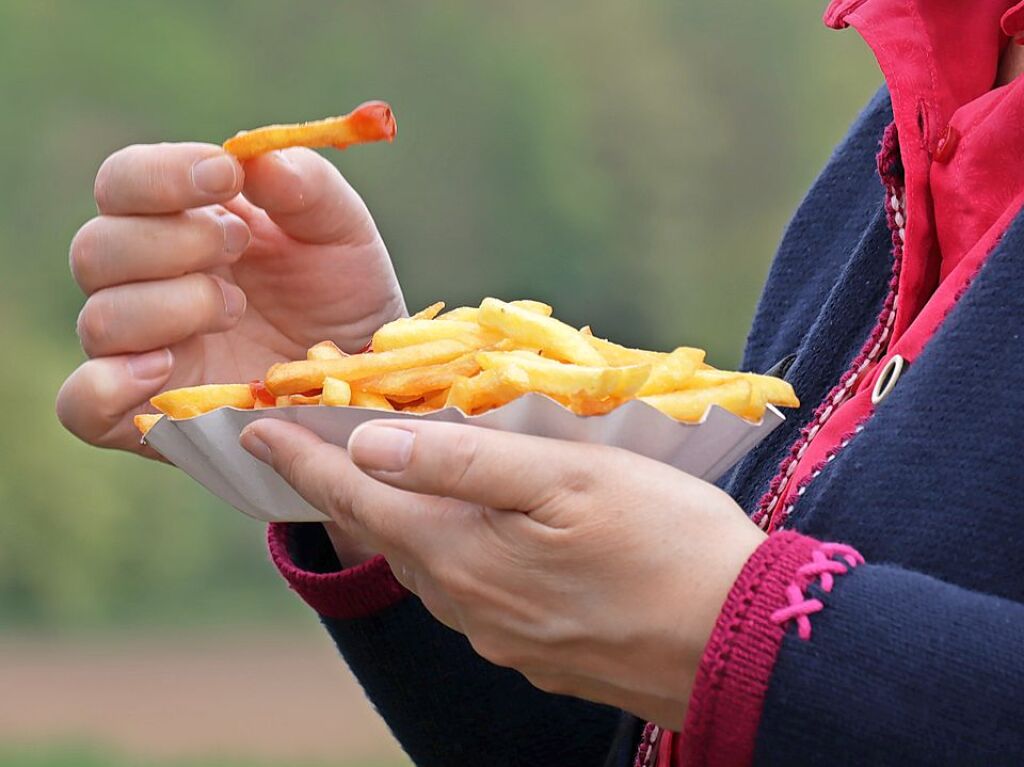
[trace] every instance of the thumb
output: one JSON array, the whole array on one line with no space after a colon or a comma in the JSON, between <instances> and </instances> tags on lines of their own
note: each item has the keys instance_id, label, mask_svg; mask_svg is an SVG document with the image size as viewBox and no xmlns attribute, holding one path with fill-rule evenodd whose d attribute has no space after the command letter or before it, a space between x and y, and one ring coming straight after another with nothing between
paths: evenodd
<instances>
[{"instance_id":1,"label":"thumb","mask_svg":"<svg viewBox=\"0 0 1024 767\"><path fill-rule=\"evenodd\" d=\"M317 152L304 148L291 148L264 154L244 163L245 179L243 194L252 203L263 210L286 234L299 241L314 244L333 244L362 245L372 243L377 237L376 227L364 202L334 166Z\"/></svg>"},{"instance_id":2,"label":"thumb","mask_svg":"<svg viewBox=\"0 0 1024 767\"><path fill-rule=\"evenodd\" d=\"M240 434L240 444L252 455L270 466L311 505L334 520L345 534L361 539L387 556L406 553L409 547L410 530L416 518L426 522L425 504L414 496L375 481L353 465L344 449L323 440L313 432L292 422L265 417L251 423Z\"/></svg>"}]
</instances>

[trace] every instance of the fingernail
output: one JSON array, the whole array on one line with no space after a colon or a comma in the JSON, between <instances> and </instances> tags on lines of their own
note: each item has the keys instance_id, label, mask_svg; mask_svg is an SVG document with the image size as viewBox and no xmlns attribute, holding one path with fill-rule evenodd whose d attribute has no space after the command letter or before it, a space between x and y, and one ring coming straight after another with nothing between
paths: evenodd
<instances>
[{"instance_id":1,"label":"fingernail","mask_svg":"<svg viewBox=\"0 0 1024 767\"><path fill-rule=\"evenodd\" d=\"M259 460L270 465L272 458L271 450L268 445L259 438L251 428L247 428L240 434L240 445L252 455Z\"/></svg>"},{"instance_id":2,"label":"fingernail","mask_svg":"<svg viewBox=\"0 0 1024 767\"><path fill-rule=\"evenodd\" d=\"M353 461L363 469L374 471L400 471L406 468L411 458L415 435L410 431L383 426L366 425L358 427L352 434L348 443L348 450Z\"/></svg>"},{"instance_id":3,"label":"fingernail","mask_svg":"<svg viewBox=\"0 0 1024 767\"><path fill-rule=\"evenodd\" d=\"M151 381L163 378L170 372L173 364L173 356L170 350L166 348L134 356L127 361L127 366L132 377L140 381Z\"/></svg>"},{"instance_id":4,"label":"fingernail","mask_svg":"<svg viewBox=\"0 0 1024 767\"><path fill-rule=\"evenodd\" d=\"M214 276L221 290L223 298L225 312L228 317L232 319L237 319L244 313L246 306L246 297L244 292L236 286L229 283L218 276Z\"/></svg>"},{"instance_id":5,"label":"fingernail","mask_svg":"<svg viewBox=\"0 0 1024 767\"><path fill-rule=\"evenodd\" d=\"M248 226L239 217L229 214L221 216L219 220L223 229L224 241L224 249L226 253L233 255L242 254L248 247L251 240L251 232Z\"/></svg>"},{"instance_id":6,"label":"fingernail","mask_svg":"<svg viewBox=\"0 0 1024 767\"><path fill-rule=\"evenodd\" d=\"M203 159L197 162L192 167L192 177L193 185L199 190L210 195L221 195L231 191L235 187L237 179L237 165L235 160L225 155Z\"/></svg>"}]
</instances>

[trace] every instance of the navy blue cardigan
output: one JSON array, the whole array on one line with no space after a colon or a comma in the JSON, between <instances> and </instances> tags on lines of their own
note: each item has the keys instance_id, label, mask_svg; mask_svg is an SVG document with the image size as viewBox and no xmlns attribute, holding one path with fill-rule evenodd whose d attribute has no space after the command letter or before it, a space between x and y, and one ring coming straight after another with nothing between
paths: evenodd
<instances>
[{"instance_id":1,"label":"navy blue cardigan","mask_svg":"<svg viewBox=\"0 0 1024 767\"><path fill-rule=\"evenodd\" d=\"M788 629L771 673L756 736L755 763L760 765L1019 764L1024 762L1024 442L1019 422L1024 409L1024 217L1018 217L930 342L858 435L805 492L786 526L824 541L853 543L868 561L837 580L807 642ZM632 765L640 723L612 709L537 691L516 672L491 665L474 654L465 638L437 623L411 595L382 610L361 618L323 618L323 622L372 701L416 764L455 767L462 765ZM884 130L894 117L884 89L868 105L813 187L788 228L770 274L750 333L743 369L765 370L790 354L796 357L787 375L805 404L735 468L724 486L751 513L800 429L858 353L877 320L891 275L891 244L875 157ZM320 526L296 526L290 534L289 555L299 568L326 573L339 567Z\"/></svg>"}]
</instances>

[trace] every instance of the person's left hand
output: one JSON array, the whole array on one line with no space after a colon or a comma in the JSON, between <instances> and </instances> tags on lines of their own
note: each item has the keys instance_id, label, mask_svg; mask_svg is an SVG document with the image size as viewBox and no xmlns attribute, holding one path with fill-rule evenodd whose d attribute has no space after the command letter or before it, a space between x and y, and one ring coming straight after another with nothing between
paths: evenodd
<instances>
[{"instance_id":1,"label":"person's left hand","mask_svg":"<svg viewBox=\"0 0 1024 767\"><path fill-rule=\"evenodd\" d=\"M350 438L348 452L291 423L266 419L251 424L242 434L242 444L257 457L271 464L312 505L330 515L347 535L359 537L386 556L397 578L443 623L465 634L478 654L496 664L517 669L540 689L617 706L671 729L681 729L697 666L724 599L743 565L765 537L728 495L711 485L661 463L622 450L494 431L472 426L408 420L373 421L359 427Z\"/></svg>"}]
</instances>

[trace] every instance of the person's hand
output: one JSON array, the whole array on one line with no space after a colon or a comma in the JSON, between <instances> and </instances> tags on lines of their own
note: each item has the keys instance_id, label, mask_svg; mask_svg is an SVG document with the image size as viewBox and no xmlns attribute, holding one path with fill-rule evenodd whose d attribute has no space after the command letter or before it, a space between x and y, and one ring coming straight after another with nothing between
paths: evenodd
<instances>
[{"instance_id":1,"label":"person's hand","mask_svg":"<svg viewBox=\"0 0 1024 767\"><path fill-rule=\"evenodd\" d=\"M217 146L193 143L132 146L110 155L98 172L94 190L99 215L80 228L70 247L71 271L87 298L78 320L78 331L87 359L65 382L57 398L57 416L70 431L88 443L156 456L150 449L142 447L131 417L145 410L148 398L164 389L208 383L241 382L262 378L270 363L303 357L307 346L328 338L349 352L360 349L379 326L405 313L403 299L385 246L364 203L328 160L307 149L290 149L256 158L242 165Z\"/></svg>"},{"instance_id":2,"label":"person's hand","mask_svg":"<svg viewBox=\"0 0 1024 767\"><path fill-rule=\"evenodd\" d=\"M384 553L397 576L441 622L465 634L481 657L521 671L538 688L617 706L672 729L681 728L698 663L722 604L744 563L765 537L729 497L713 486L663 464L617 449L498 432L471 426L417 421L373 421L356 429L345 452L295 424L265 419L249 425L241 436L242 446L277 470L312 505L330 515L343 532Z\"/></svg>"}]
</instances>

